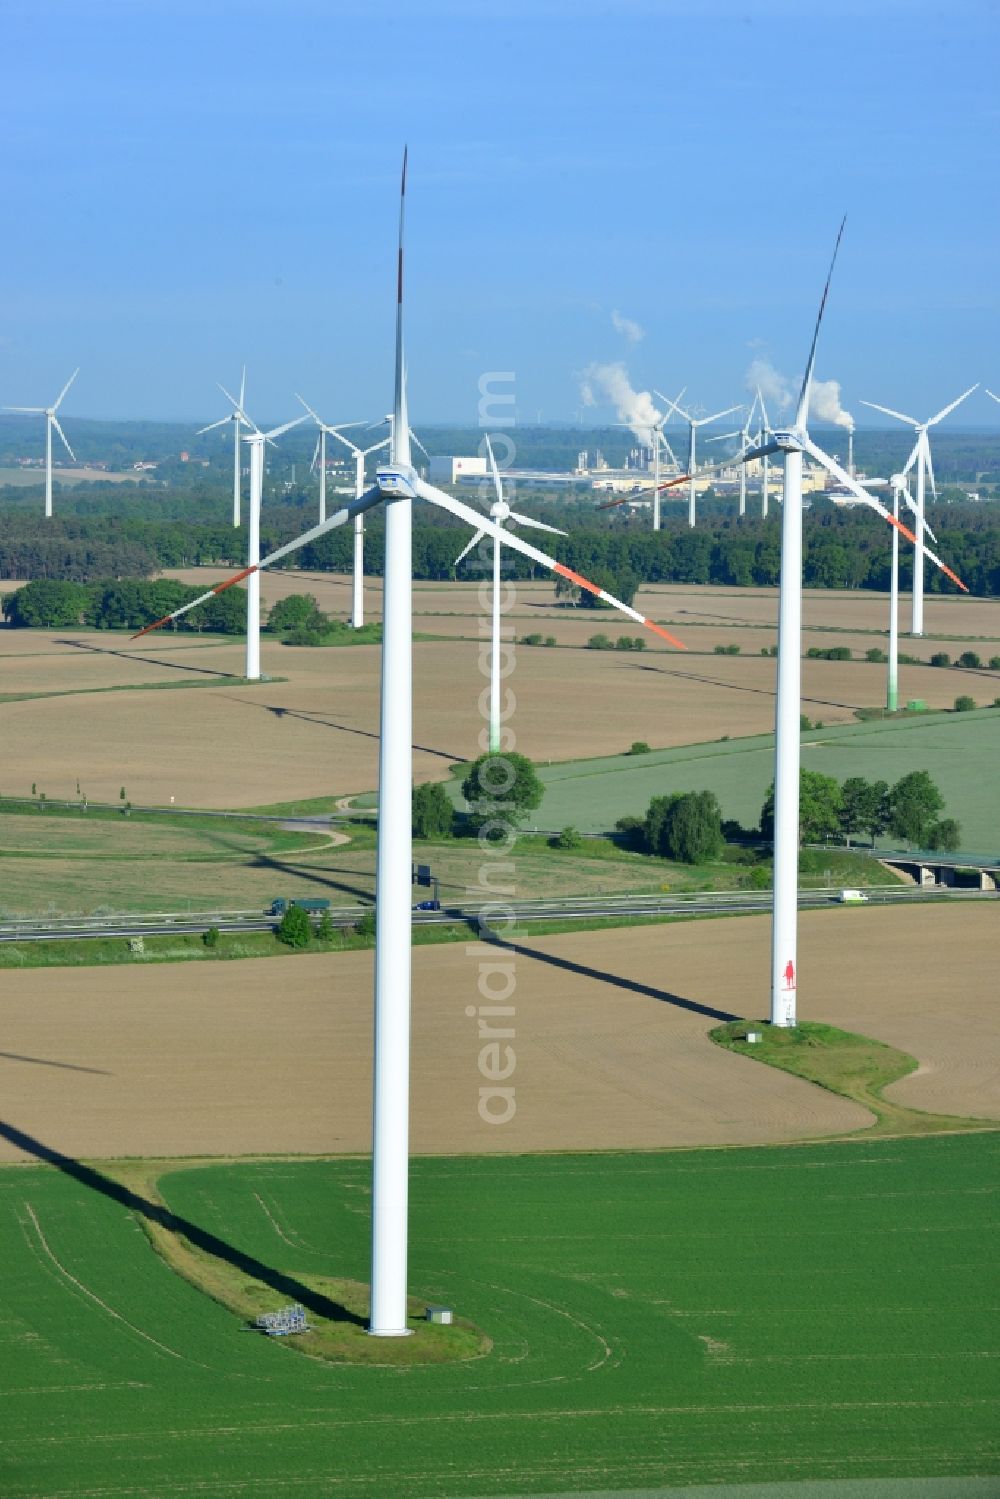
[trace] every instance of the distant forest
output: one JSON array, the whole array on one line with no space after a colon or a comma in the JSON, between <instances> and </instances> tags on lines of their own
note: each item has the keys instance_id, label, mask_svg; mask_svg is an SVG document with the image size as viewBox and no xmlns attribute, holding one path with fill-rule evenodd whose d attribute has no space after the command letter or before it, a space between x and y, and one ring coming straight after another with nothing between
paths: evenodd
<instances>
[{"instance_id":1,"label":"distant forest","mask_svg":"<svg viewBox=\"0 0 1000 1499\"><path fill-rule=\"evenodd\" d=\"M205 521L200 503L157 495L125 501L118 489L104 496L88 496L77 514L64 513L46 521L35 506L5 507L0 532L0 593L5 579L46 579L79 582L150 578L162 569L206 565L239 568L246 557L246 535L222 520ZM766 520L732 517L732 502L706 502L697 529L690 530L683 515L670 510L659 534L651 532L648 515L623 524L612 511L596 515L592 502L551 501L542 505L517 501L566 527L568 536L551 538L551 551L559 560L627 600L642 583L711 583L741 586L773 586L779 580L780 512ZM811 587L888 589L890 557L888 527L873 514L817 504L804 515L804 579ZM978 596L1000 596L1000 519L990 506L930 506L929 519L937 534L939 553ZM461 525L422 506L415 515L413 541L414 577L427 580L448 579L469 532ZM351 528L343 526L293 555L287 565L306 570L351 570ZM313 500L270 506L263 512L262 547L265 552L300 533L314 522ZM366 571L381 573L384 535L380 519L373 519L366 527ZM504 558L510 576L541 576L541 571L509 551ZM926 584L930 591L951 591L953 586L929 565ZM910 547L900 548L903 587L910 576ZM476 577L474 560L468 559L458 576ZM211 509L222 508L216 496Z\"/></svg>"},{"instance_id":2,"label":"distant forest","mask_svg":"<svg viewBox=\"0 0 1000 1499\"><path fill-rule=\"evenodd\" d=\"M44 520L41 478L0 487L0 593L3 579L93 582L151 578L163 569L210 565L236 569L246 560L247 535L230 524L232 447L215 433L200 438L177 424L78 422L71 435L80 456L128 466L141 457L162 462L154 477L127 484L98 480L55 489L55 518ZM751 487L746 518L738 520L732 495L701 497L697 530L686 526L686 498L675 490L664 504L664 531L653 534L648 510L628 517L623 510L601 508L606 497L584 485L541 489L527 481L509 489L517 507L565 528L568 536L551 538L551 552L561 561L627 599L643 582L773 586L778 580L781 506L762 522L758 496ZM969 504L964 495L973 483L985 497L1000 481L1000 434L950 430L935 435L939 504L928 503L928 519L938 537L940 554L978 596L1000 596L1000 502ZM813 587L887 589L889 580L888 529L873 513L841 510L817 497L804 515L806 583ZM265 551L292 538L316 522L317 482L309 472L315 435L304 425L268 451L261 540ZM513 432L519 465L570 468L580 447L601 448L610 462L620 461L635 439L618 429L517 427ZM422 580L447 579L468 535L462 524L424 504L414 513L414 574ZM886 473L906 461L911 436L900 432L860 431L855 442L857 464ZM351 564L350 528L342 528L293 556L288 566L348 572ZM41 450L42 431L36 419L0 418L0 456ZM475 428L422 428L431 452L473 452L482 436ZM366 568L375 575L382 570L383 529L378 511L367 523ZM493 494L489 485L456 491L474 509L486 509ZM508 551L504 562L514 576L530 576L534 570ZM930 566L926 582L931 591L954 587ZM838 452L844 433L819 431L820 440ZM910 574L908 545L901 552L904 587ZM458 575L474 576L471 558ZM182 464L179 454L184 442L191 461ZM336 504L331 482L327 502Z\"/></svg>"}]
</instances>

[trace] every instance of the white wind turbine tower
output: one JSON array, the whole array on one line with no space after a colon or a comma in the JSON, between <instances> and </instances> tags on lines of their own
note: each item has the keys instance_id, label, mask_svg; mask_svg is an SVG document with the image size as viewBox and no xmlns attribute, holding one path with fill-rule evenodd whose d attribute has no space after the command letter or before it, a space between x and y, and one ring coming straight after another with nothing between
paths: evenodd
<instances>
[{"instance_id":1,"label":"white wind turbine tower","mask_svg":"<svg viewBox=\"0 0 1000 1499\"><path fill-rule=\"evenodd\" d=\"M64 398L79 373L79 366L73 373L51 407L43 408L5 407L7 411L29 414L43 414L46 419L45 488L45 516L51 519L53 512L53 478L52 437L53 429L58 432L60 438L70 457L75 462L75 455L63 431L56 414Z\"/></svg>"},{"instance_id":2,"label":"white wind turbine tower","mask_svg":"<svg viewBox=\"0 0 1000 1499\"><path fill-rule=\"evenodd\" d=\"M245 412L245 383L246 369L244 364L241 375L240 392L238 401L220 384L221 389L233 408L229 415L198 430L197 436L233 422L234 455L233 490L233 528L239 527L241 519L241 452L240 448L241 428L245 426L256 431L256 425Z\"/></svg>"},{"instance_id":3,"label":"white wind turbine tower","mask_svg":"<svg viewBox=\"0 0 1000 1499\"><path fill-rule=\"evenodd\" d=\"M914 561L912 603L911 634L917 638L924 633L924 548L923 537L925 526L925 481L929 473L933 490L934 484L928 430L957 408L979 386L975 385L923 423L891 408L868 401L861 402L867 406L911 426L917 432L917 441L904 471L908 471L915 458L917 466L916 493L916 523L917 545Z\"/></svg>"},{"instance_id":4,"label":"white wind turbine tower","mask_svg":"<svg viewBox=\"0 0 1000 1499\"><path fill-rule=\"evenodd\" d=\"M249 444L250 464L248 543L248 566L243 575L247 577L247 612L245 676L247 680L258 681L260 676L260 578L258 566L260 559L260 524L262 501L265 445L306 419L302 416L265 432L256 429L242 440Z\"/></svg>"},{"instance_id":5,"label":"white wind turbine tower","mask_svg":"<svg viewBox=\"0 0 1000 1499\"><path fill-rule=\"evenodd\" d=\"M359 513L354 518L351 621L352 628L359 629L364 626L364 528L363 515ZM385 447L391 445L391 437L385 438L365 449L359 447L339 431L335 431L333 435L353 452L355 461L355 498L360 499L365 489L365 468L367 457Z\"/></svg>"},{"instance_id":6,"label":"white wind turbine tower","mask_svg":"<svg viewBox=\"0 0 1000 1499\"><path fill-rule=\"evenodd\" d=\"M492 565L492 599L490 703L488 740L488 750L492 755L501 749L500 668L501 630L500 586L501 580L501 544L494 534ZM503 527L508 520L517 525L560 535L567 535L564 531L513 511L504 497L500 477L488 433L485 437L496 496L489 514L498 527ZM483 539L486 533L480 528L455 561L456 569L463 560Z\"/></svg>"},{"instance_id":7,"label":"white wind turbine tower","mask_svg":"<svg viewBox=\"0 0 1000 1499\"><path fill-rule=\"evenodd\" d=\"M746 513L746 493L747 465L742 460L744 454L754 445L751 430L756 403L756 398L748 412L742 428L708 439L709 444L735 438L740 438L739 452L733 460L739 464L740 487L738 515L742 518Z\"/></svg>"},{"instance_id":8,"label":"white wind turbine tower","mask_svg":"<svg viewBox=\"0 0 1000 1499\"><path fill-rule=\"evenodd\" d=\"M687 471L689 478L689 526L693 528L696 523L696 493L695 489L696 455L696 434L698 429L740 409L738 405L734 405L712 415L696 418L691 413L684 410L672 401L668 401L669 407L688 423L689 433ZM661 393L655 392L662 399L667 400Z\"/></svg>"},{"instance_id":9,"label":"white wind turbine tower","mask_svg":"<svg viewBox=\"0 0 1000 1499\"><path fill-rule=\"evenodd\" d=\"M910 464L900 473L893 474L889 481L892 492L892 514L894 522L891 539L889 635L886 704L887 711L895 713L898 705L899 534L915 541L914 534L898 523L900 500L916 517L917 507L908 487L907 474L916 454L911 454ZM937 539L929 524L925 523L925 531L937 546ZM928 549L927 553L937 565L947 572L938 558ZM848 501L839 498L833 502L839 505L854 505L855 499Z\"/></svg>"},{"instance_id":10,"label":"white wind turbine tower","mask_svg":"<svg viewBox=\"0 0 1000 1499\"><path fill-rule=\"evenodd\" d=\"M319 523L323 522L327 519L326 504L326 441L328 434L347 442L341 437L342 431L347 428L364 425L363 421L354 421L333 426L322 421L315 411L297 392L296 397L315 422L319 430L311 466L311 471L318 462L320 475L319 492ZM363 490L363 483L356 493L360 494Z\"/></svg>"},{"instance_id":11,"label":"white wind turbine tower","mask_svg":"<svg viewBox=\"0 0 1000 1499\"><path fill-rule=\"evenodd\" d=\"M395 392L390 461L369 490L318 525L139 633L145 634L382 502L386 512L379 763L379 798L376 867L375 1036L373 1084L372 1267L370 1333L376 1336L407 1336L408 1123L410 1028L412 713L412 619L411 512L414 497L434 504L601 598L676 646L681 644L664 629L527 542L419 477L411 462L403 340L403 231L407 158L404 151L400 204L396 320Z\"/></svg>"},{"instance_id":12,"label":"white wind turbine tower","mask_svg":"<svg viewBox=\"0 0 1000 1499\"><path fill-rule=\"evenodd\" d=\"M793 1028L797 1018L798 965L797 960L801 667L802 564L802 470L804 454L825 469L853 494L916 544L916 536L810 438L807 430L810 396L820 328L845 222L841 222L822 297L792 428L774 431L767 442L742 456L747 463L780 451L784 463L775 737L774 859L771 967L771 1025ZM964 590L964 585L935 555L928 553L942 570ZM684 482L683 478L666 482L665 488Z\"/></svg>"}]
</instances>

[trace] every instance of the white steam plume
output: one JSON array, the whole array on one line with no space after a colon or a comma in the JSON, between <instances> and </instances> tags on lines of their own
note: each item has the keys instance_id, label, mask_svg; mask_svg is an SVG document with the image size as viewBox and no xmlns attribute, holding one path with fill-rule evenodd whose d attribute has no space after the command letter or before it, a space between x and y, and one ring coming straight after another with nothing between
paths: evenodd
<instances>
[{"instance_id":1,"label":"white steam plume","mask_svg":"<svg viewBox=\"0 0 1000 1499\"><path fill-rule=\"evenodd\" d=\"M616 331L623 335L629 343L637 343L645 337L645 330L635 321L620 314L616 308L611 313L611 322Z\"/></svg>"},{"instance_id":2,"label":"white steam plume","mask_svg":"<svg viewBox=\"0 0 1000 1499\"><path fill-rule=\"evenodd\" d=\"M810 392L810 414L820 420L829 422L850 431L854 431L854 420L850 413L842 408L840 400L840 386L837 380L820 381L814 380Z\"/></svg>"},{"instance_id":3,"label":"white steam plume","mask_svg":"<svg viewBox=\"0 0 1000 1499\"><path fill-rule=\"evenodd\" d=\"M585 406L599 405L599 399L614 406L619 420L629 426L639 441L646 443L650 440L650 427L661 417L648 391L637 392L632 388L624 363L617 362L608 364L593 363L584 370L581 385L581 398Z\"/></svg>"},{"instance_id":4,"label":"white steam plume","mask_svg":"<svg viewBox=\"0 0 1000 1499\"><path fill-rule=\"evenodd\" d=\"M789 409L793 399L793 390L787 378L764 358L755 358L746 372L745 383L748 391L755 392L759 387L766 404L779 411Z\"/></svg>"}]
</instances>

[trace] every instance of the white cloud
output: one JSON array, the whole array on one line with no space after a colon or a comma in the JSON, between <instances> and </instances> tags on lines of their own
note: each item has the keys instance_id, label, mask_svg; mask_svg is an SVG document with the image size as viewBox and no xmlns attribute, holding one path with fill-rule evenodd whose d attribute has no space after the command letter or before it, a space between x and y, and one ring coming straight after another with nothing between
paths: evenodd
<instances>
[{"instance_id":1,"label":"white cloud","mask_svg":"<svg viewBox=\"0 0 1000 1499\"><path fill-rule=\"evenodd\" d=\"M616 331L623 335L629 343L633 344L643 340L646 331L634 320L624 316L615 308L611 313L611 320Z\"/></svg>"}]
</instances>

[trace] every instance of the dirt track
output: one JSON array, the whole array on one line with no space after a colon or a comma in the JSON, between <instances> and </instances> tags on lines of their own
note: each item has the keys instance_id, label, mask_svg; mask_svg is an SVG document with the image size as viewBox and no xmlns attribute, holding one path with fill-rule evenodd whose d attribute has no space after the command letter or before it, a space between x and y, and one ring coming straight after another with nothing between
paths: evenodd
<instances>
[{"instance_id":1,"label":"dirt track","mask_svg":"<svg viewBox=\"0 0 1000 1499\"><path fill-rule=\"evenodd\" d=\"M527 939L514 959L515 1117L501 1127L480 1121L477 1021L465 1011L477 1002L478 954L459 945L415 950L412 1145L417 1152L646 1147L779 1141L861 1128L869 1118L862 1110L815 1087L713 1047L704 1034L715 1021L700 1009L759 1015L764 1010L769 926L764 917ZM6 976L0 1073L6 1120L58 1149L87 1156L205 1153L366 1151L369 1144L371 954L233 962L210 967L30 971ZM909 1050L923 1063L920 1075L897 1086L899 1100L936 1110L1000 1118L1000 1085L986 1061L996 1050L998 1015L994 978L996 907L970 904L943 908L837 911L803 916L801 953L802 1013L850 1026ZM20 1153L4 1140L0 1158L17 1159Z\"/></svg>"}]
</instances>

